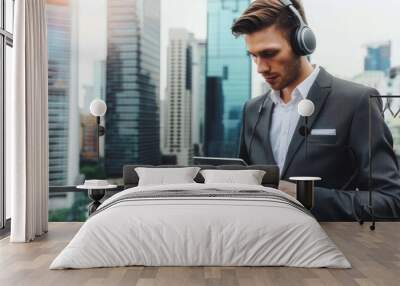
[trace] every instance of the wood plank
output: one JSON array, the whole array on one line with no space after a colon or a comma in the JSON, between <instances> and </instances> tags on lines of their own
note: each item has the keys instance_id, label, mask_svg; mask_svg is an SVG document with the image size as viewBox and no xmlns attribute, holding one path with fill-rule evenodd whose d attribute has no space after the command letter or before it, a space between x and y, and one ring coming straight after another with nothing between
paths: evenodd
<instances>
[{"instance_id":1,"label":"wood plank","mask_svg":"<svg viewBox=\"0 0 400 286\"><path fill-rule=\"evenodd\" d=\"M83 224L79 223L49 223L49 233L29 244L9 243L8 238L0 241L0 285L50 285L55 286L92 285L178 286L183 285L206 286L225 285L234 286L297 285L301 286L336 285L386 286L399 285L397 276L400 271L400 223L396 222L378 223L375 232L370 232L368 224L361 226L356 223L325 223L321 224L330 237L343 252L352 264L353 269L315 269L280 267L145 267L141 266L76 270L62 270L52 271L48 269L51 262L66 245Z\"/></svg>"}]
</instances>

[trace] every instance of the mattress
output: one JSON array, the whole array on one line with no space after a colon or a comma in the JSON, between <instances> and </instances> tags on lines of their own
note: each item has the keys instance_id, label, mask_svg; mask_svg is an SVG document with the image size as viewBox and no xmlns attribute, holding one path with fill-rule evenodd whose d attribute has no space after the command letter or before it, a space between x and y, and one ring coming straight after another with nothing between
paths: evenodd
<instances>
[{"instance_id":1,"label":"mattress","mask_svg":"<svg viewBox=\"0 0 400 286\"><path fill-rule=\"evenodd\" d=\"M232 184L200 184L194 183L135 187L121 192L106 200L98 209L82 226L75 236L50 265L50 269L110 267L141 265L148 266L274 266L350 268L350 263L309 212L295 199L276 189L261 186Z\"/></svg>"}]
</instances>

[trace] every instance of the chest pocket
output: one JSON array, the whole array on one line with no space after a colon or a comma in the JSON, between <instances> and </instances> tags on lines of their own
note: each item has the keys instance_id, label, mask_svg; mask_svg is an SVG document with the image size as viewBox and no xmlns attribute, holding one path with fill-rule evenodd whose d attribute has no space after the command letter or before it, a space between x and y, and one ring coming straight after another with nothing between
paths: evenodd
<instances>
[{"instance_id":1,"label":"chest pocket","mask_svg":"<svg viewBox=\"0 0 400 286\"><path fill-rule=\"evenodd\" d=\"M323 145L334 145L337 143L337 139L336 135L309 135L308 140L308 141L310 144Z\"/></svg>"}]
</instances>

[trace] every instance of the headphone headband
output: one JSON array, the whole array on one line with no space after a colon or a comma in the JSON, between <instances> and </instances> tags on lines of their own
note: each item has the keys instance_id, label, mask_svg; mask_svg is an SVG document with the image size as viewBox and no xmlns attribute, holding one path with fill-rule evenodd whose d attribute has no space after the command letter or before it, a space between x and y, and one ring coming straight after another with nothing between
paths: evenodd
<instances>
[{"instance_id":1,"label":"headphone headband","mask_svg":"<svg viewBox=\"0 0 400 286\"><path fill-rule=\"evenodd\" d=\"M315 35L311 29L307 25L304 21L299 12L296 8L291 0L279 0L285 7L289 9L296 18L299 24L296 30L292 32L291 41L292 47L295 53L302 56L309 55L313 53L316 47L316 39Z\"/></svg>"},{"instance_id":2,"label":"headphone headband","mask_svg":"<svg viewBox=\"0 0 400 286\"><path fill-rule=\"evenodd\" d=\"M294 6L293 4L290 5L286 7L295 15L295 16L298 20L301 25L306 25L302 17L299 12Z\"/></svg>"}]
</instances>

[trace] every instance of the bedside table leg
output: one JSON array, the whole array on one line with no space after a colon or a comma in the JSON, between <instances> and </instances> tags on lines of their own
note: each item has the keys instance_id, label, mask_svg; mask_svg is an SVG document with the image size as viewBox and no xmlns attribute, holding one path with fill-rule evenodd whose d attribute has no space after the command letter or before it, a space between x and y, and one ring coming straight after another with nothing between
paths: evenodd
<instances>
[{"instance_id":1,"label":"bedside table leg","mask_svg":"<svg viewBox=\"0 0 400 286\"><path fill-rule=\"evenodd\" d=\"M91 200L93 201L88 207L88 212L89 216L94 212L95 212L98 207L99 207L101 203L100 200L104 197L105 193L105 190L103 189L89 189L88 191L88 195Z\"/></svg>"},{"instance_id":2,"label":"bedside table leg","mask_svg":"<svg viewBox=\"0 0 400 286\"><path fill-rule=\"evenodd\" d=\"M304 206L306 208L309 210L313 209L314 203L314 182L312 181L297 181L296 184L296 199L301 202Z\"/></svg>"}]
</instances>

